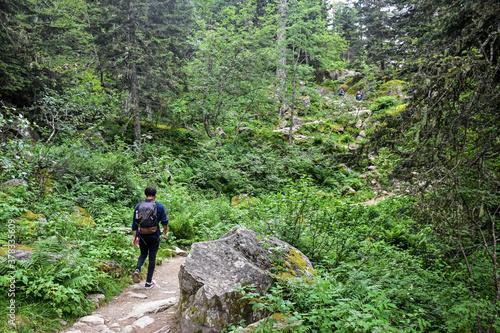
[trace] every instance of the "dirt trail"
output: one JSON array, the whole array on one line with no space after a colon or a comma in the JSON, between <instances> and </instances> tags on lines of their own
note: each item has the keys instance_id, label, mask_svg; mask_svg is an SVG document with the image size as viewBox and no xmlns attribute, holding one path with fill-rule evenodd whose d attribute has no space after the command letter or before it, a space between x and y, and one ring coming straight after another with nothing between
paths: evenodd
<instances>
[{"instance_id":1,"label":"dirt trail","mask_svg":"<svg viewBox=\"0 0 500 333\"><path fill-rule=\"evenodd\" d=\"M107 304L97 309L90 315L82 318L72 326L60 331L66 333L110 333L114 332L131 333L177 333L174 305L178 303L179 289L178 272L186 257L176 257L169 260L165 259L162 265L157 266L153 278L158 283L155 287L149 290L144 289L144 280L139 284L131 285Z\"/></svg>"}]
</instances>

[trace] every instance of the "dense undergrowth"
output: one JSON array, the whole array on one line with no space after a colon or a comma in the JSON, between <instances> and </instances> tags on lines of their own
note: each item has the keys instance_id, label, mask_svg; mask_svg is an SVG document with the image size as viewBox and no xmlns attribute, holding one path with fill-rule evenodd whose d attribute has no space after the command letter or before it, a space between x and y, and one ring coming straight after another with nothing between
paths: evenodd
<instances>
[{"instance_id":1,"label":"dense undergrowth","mask_svg":"<svg viewBox=\"0 0 500 333\"><path fill-rule=\"evenodd\" d=\"M126 120L114 119L97 128L65 133L49 144L38 143L6 133L0 143L2 151L0 180L23 179L26 184L3 188L0 193L0 239L6 244L14 224L16 249L34 251L31 262L17 261L12 271L6 255L8 248L3 247L0 259L1 304L9 304L9 288L14 283L17 330L21 332L52 332L92 310L94 304L85 296L97 292L104 293L108 300L130 282L130 274L138 254L131 244L130 228L132 207L142 199L144 186L152 185L158 188L157 200L165 204L173 236L169 242L161 244L160 257L169 256L167 248L173 245L187 247L194 242L216 239L235 225L245 226L262 234L275 236L297 247L311 259L319 273L314 283L290 280L280 281L259 305L294 319L296 329L308 332L470 332L475 324L475 315L488 307L487 303L474 302L467 289L467 277L456 267L462 265L441 240L415 219L416 201L402 192L373 204L365 203L376 196L373 188L386 185L389 172L398 158L387 150L380 150L378 156L354 156L348 146L362 142L358 138L357 117L346 114L354 109L348 100L327 104L314 97L311 110L302 109L299 116L309 121L322 120L303 127L300 132L313 138L289 147L286 137L257 121L249 123L254 129L236 136L231 126L226 129L230 139L204 138L194 130L144 122L144 141L140 150L133 146L131 129ZM404 100L396 97L378 96L374 93L370 106L375 121L404 108ZM0 308L0 330L9 330L7 305ZM480 253L474 258L477 265L488 265ZM15 121L12 115L2 119L3 124ZM262 322L262 331L269 331L268 322ZM488 287L484 285L483 298L489 297ZM230 200L237 195L244 199Z\"/></svg>"}]
</instances>

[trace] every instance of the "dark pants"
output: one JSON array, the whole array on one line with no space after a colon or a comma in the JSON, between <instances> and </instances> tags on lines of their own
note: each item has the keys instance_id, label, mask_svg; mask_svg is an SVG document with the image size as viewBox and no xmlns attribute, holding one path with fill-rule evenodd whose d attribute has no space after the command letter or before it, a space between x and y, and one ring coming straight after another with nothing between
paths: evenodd
<instances>
[{"instance_id":1,"label":"dark pants","mask_svg":"<svg viewBox=\"0 0 500 333\"><path fill-rule=\"evenodd\" d=\"M155 238L146 238L142 238L139 240L139 244L141 255L139 256L136 268L140 270L149 254L149 261L147 277L146 282L151 283L155 267L156 255L159 248L159 243L160 245L159 239Z\"/></svg>"}]
</instances>

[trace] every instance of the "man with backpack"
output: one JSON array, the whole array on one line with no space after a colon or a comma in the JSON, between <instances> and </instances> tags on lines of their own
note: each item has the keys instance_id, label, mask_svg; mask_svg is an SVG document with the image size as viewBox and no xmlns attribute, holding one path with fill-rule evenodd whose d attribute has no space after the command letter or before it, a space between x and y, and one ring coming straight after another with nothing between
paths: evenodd
<instances>
[{"instance_id":1,"label":"man with backpack","mask_svg":"<svg viewBox=\"0 0 500 333\"><path fill-rule=\"evenodd\" d=\"M140 270L146 259L149 255L148 271L145 286L146 289L151 289L156 285L156 281L152 279L155 267L156 255L159 248L160 240L160 229L159 225L161 221L163 228L163 235L167 236L168 230L168 220L164 205L155 201L157 192L156 188L150 186L145 189L146 200L137 204L134 210L132 227L133 235L133 247L139 246L141 253L137 262L136 268L133 274L133 280L136 284L140 282Z\"/></svg>"}]
</instances>

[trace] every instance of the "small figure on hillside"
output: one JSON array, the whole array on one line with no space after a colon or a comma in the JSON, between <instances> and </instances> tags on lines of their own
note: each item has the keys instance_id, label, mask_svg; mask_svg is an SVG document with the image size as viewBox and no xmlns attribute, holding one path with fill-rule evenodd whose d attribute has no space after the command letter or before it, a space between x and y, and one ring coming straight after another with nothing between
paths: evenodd
<instances>
[{"instance_id":1,"label":"small figure on hillside","mask_svg":"<svg viewBox=\"0 0 500 333\"><path fill-rule=\"evenodd\" d=\"M342 98L344 98L345 90L344 86L343 88L342 86L341 89L339 91L338 95Z\"/></svg>"},{"instance_id":2,"label":"small figure on hillside","mask_svg":"<svg viewBox=\"0 0 500 333\"><path fill-rule=\"evenodd\" d=\"M168 220L164 205L155 201L157 192L156 188L150 186L145 189L146 200L137 204L134 210L132 226L133 236L133 247L139 246L141 253L137 262L136 268L133 274L133 280L136 284L140 282L140 274L141 268L148 256L149 256L148 272L145 284L145 289L152 289L157 283L152 279L156 262L156 255L159 248L160 240L160 233L159 222L163 227L163 235L167 236L168 230Z\"/></svg>"},{"instance_id":3,"label":"small figure on hillside","mask_svg":"<svg viewBox=\"0 0 500 333\"><path fill-rule=\"evenodd\" d=\"M357 108L359 108L361 104L363 98L363 94L358 90L356 94Z\"/></svg>"}]
</instances>

